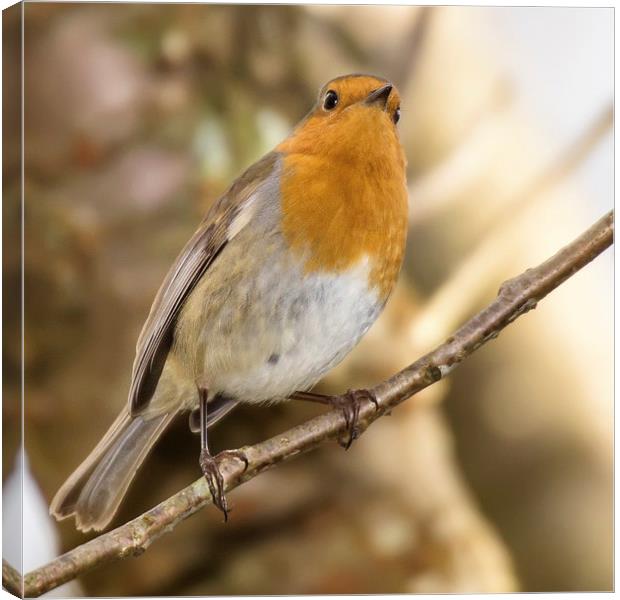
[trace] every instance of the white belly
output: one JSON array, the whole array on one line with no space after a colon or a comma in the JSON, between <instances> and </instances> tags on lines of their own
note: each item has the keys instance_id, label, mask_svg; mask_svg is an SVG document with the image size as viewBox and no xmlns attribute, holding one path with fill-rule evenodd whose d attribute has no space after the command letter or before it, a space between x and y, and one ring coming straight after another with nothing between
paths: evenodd
<instances>
[{"instance_id":1,"label":"white belly","mask_svg":"<svg viewBox=\"0 0 620 600\"><path fill-rule=\"evenodd\" d=\"M368 289L367 280L368 266L363 264L347 273L338 275L313 274L300 279L301 283L291 285L293 277L284 277L277 286L265 294L280 306L272 314L272 331L265 336L266 344L258 343L269 351L262 351L260 361L240 371L231 371L214 375L212 385L216 390L248 402L276 401L285 398L295 391L310 388L331 368L344 358L378 317L382 307L375 292Z\"/></svg>"},{"instance_id":2,"label":"white belly","mask_svg":"<svg viewBox=\"0 0 620 600\"><path fill-rule=\"evenodd\" d=\"M368 289L368 263L364 261L348 272L337 275L314 274L303 276L301 270L293 269L286 273L263 272L247 292L253 294L253 308L248 316L254 321L241 323L238 332L228 332L227 343L231 357L237 357L228 368L220 369L207 350L205 357L204 371L212 390L249 402L276 401L285 398L295 391L307 389L317 382L328 370L343 359L377 318L383 305L375 291ZM212 330L206 334L212 345L215 336Z\"/></svg>"}]
</instances>

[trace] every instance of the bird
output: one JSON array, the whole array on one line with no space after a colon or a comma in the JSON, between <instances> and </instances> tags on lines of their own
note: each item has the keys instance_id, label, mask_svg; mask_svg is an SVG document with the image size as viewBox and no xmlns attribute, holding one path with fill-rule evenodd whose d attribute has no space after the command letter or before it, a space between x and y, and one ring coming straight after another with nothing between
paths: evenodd
<instances>
[{"instance_id":1,"label":"bird","mask_svg":"<svg viewBox=\"0 0 620 600\"><path fill-rule=\"evenodd\" d=\"M408 216L405 155L397 126L401 112L399 91L388 79L367 74L351 74L332 79L320 89L315 105L280 144L244 171L214 203L165 276L138 339L127 404L96 447L60 488L50 504L50 514L59 520L73 516L79 531L103 530L113 518L135 474L162 433L178 415L189 413L189 427L201 440L199 463L215 504L227 520L228 510L219 464L225 455L247 462L241 450L226 450L214 456L209 449L207 430L241 403L271 404L289 399L317 401L341 408L349 437L340 441L347 449L358 434L356 425L361 402L376 399L369 391L353 390L338 396L321 396L310 389L357 345L382 311L399 276L405 250Z\"/></svg>"}]
</instances>

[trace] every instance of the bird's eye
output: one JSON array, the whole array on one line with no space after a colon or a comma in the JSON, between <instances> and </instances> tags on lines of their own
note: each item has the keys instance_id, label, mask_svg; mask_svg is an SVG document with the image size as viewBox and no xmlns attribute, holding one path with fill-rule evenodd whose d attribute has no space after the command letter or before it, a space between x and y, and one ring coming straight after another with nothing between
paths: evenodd
<instances>
[{"instance_id":1,"label":"bird's eye","mask_svg":"<svg viewBox=\"0 0 620 600\"><path fill-rule=\"evenodd\" d=\"M396 124L398 123L400 119L400 115L401 111L399 106L395 111L393 116L393 120L394 124Z\"/></svg>"},{"instance_id":2,"label":"bird's eye","mask_svg":"<svg viewBox=\"0 0 620 600\"><path fill-rule=\"evenodd\" d=\"M334 109L338 103L338 94L333 90L328 90L325 95L324 101L323 108L328 111Z\"/></svg>"}]
</instances>

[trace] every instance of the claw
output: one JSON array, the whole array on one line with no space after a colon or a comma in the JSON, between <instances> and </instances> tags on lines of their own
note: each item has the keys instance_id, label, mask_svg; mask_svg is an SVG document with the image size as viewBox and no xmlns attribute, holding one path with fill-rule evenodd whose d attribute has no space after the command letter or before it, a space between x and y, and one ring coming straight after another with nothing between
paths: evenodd
<instances>
[{"instance_id":1,"label":"claw","mask_svg":"<svg viewBox=\"0 0 620 600\"><path fill-rule=\"evenodd\" d=\"M374 394L370 390L363 389L361 390L349 390L343 395L333 397L332 404L342 409L348 433L348 439L344 440L340 439L338 443L346 450L350 448L352 444L361 434L358 426L360 406L363 400L370 400L375 405L375 409L379 410L379 404Z\"/></svg>"},{"instance_id":2,"label":"claw","mask_svg":"<svg viewBox=\"0 0 620 600\"><path fill-rule=\"evenodd\" d=\"M234 458L238 460L244 464L243 473L247 470L249 466L249 461L242 449L234 449L232 450L225 450L216 455L215 459L219 461L225 458Z\"/></svg>"},{"instance_id":3,"label":"claw","mask_svg":"<svg viewBox=\"0 0 620 600\"><path fill-rule=\"evenodd\" d=\"M205 450L201 451L199 463L210 491L214 505L221 510L224 515L225 523L228 519L228 507L224 491L224 486L223 477L219 468L218 457L213 457Z\"/></svg>"},{"instance_id":4,"label":"claw","mask_svg":"<svg viewBox=\"0 0 620 600\"><path fill-rule=\"evenodd\" d=\"M220 469L220 462L226 458L235 458L244 463L243 473L248 469L249 462L242 450L225 450L214 456L210 455L207 450L202 450L200 456L199 463L210 491L213 503L224 515L224 521L227 522L229 509L224 491L224 481Z\"/></svg>"}]
</instances>

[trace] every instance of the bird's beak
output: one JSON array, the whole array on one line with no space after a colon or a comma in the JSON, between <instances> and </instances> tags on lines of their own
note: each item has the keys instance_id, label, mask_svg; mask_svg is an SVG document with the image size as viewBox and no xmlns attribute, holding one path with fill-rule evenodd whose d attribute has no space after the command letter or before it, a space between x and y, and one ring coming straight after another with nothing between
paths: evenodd
<instances>
[{"instance_id":1,"label":"bird's beak","mask_svg":"<svg viewBox=\"0 0 620 600\"><path fill-rule=\"evenodd\" d=\"M384 110L393 87L391 84L387 84L370 93L364 101L365 104L370 105L374 105L378 106Z\"/></svg>"}]
</instances>

